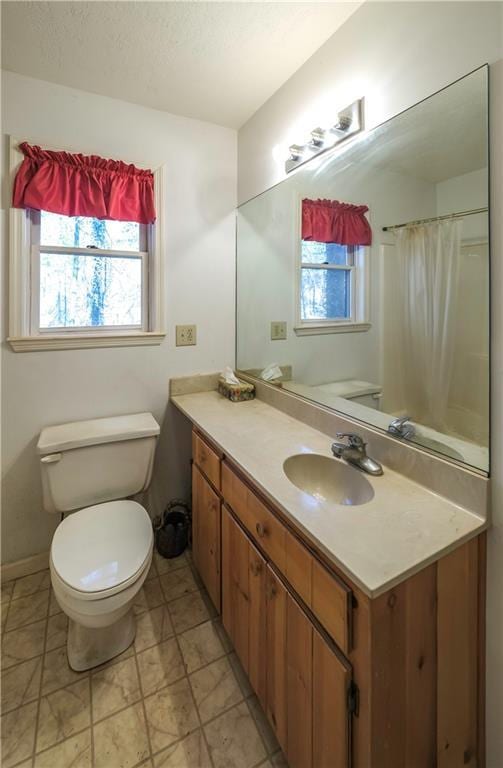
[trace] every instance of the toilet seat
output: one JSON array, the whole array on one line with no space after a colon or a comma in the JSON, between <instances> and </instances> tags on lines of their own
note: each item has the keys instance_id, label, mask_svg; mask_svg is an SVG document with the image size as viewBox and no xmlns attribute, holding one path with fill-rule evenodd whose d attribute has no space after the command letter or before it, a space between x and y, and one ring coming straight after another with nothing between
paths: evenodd
<instances>
[{"instance_id":1,"label":"toilet seat","mask_svg":"<svg viewBox=\"0 0 503 768\"><path fill-rule=\"evenodd\" d=\"M54 535L51 547L51 570L54 578L68 595L79 600L100 600L123 591L141 578L143 571L150 566L153 543L153 533L151 521L145 509L135 501L121 500L94 505L74 513L60 523Z\"/></svg>"}]
</instances>

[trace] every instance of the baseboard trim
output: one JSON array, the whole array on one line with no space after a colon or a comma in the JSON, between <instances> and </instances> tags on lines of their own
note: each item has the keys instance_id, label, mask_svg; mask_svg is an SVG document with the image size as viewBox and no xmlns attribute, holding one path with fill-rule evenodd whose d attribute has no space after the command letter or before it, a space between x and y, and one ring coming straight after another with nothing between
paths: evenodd
<instances>
[{"instance_id":1,"label":"baseboard trim","mask_svg":"<svg viewBox=\"0 0 503 768\"><path fill-rule=\"evenodd\" d=\"M49 567L49 552L47 551L30 557L10 563L2 564L0 568L0 577L2 582L8 581L28 575L32 574Z\"/></svg>"}]
</instances>

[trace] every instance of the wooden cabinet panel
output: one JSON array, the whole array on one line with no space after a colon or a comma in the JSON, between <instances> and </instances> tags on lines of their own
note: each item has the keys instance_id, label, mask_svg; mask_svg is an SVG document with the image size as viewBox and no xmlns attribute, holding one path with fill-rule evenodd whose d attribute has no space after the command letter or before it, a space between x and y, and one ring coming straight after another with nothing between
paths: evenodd
<instances>
[{"instance_id":1,"label":"wooden cabinet panel","mask_svg":"<svg viewBox=\"0 0 503 768\"><path fill-rule=\"evenodd\" d=\"M288 532L286 532L286 567L285 574L289 582L309 608L312 604L312 564L313 558L309 551L304 547L298 539Z\"/></svg>"},{"instance_id":2,"label":"wooden cabinet panel","mask_svg":"<svg viewBox=\"0 0 503 768\"><path fill-rule=\"evenodd\" d=\"M192 454L194 463L198 466L216 489L220 490L221 485L220 474L220 467L221 465L220 458L216 452L208 446L206 442L194 431L192 433Z\"/></svg>"},{"instance_id":3,"label":"wooden cabinet panel","mask_svg":"<svg viewBox=\"0 0 503 768\"><path fill-rule=\"evenodd\" d=\"M350 733L350 724L347 706L347 694L351 678L351 672L349 664L340 659L321 635L314 629L313 640L313 768L345 768L349 765Z\"/></svg>"},{"instance_id":4,"label":"wooden cabinet panel","mask_svg":"<svg viewBox=\"0 0 503 768\"><path fill-rule=\"evenodd\" d=\"M287 750L286 668L287 592L284 586L271 569L267 567L266 585L267 601L267 612L266 655L267 659L266 678L266 714L285 755Z\"/></svg>"},{"instance_id":5,"label":"wooden cabinet panel","mask_svg":"<svg viewBox=\"0 0 503 768\"><path fill-rule=\"evenodd\" d=\"M350 640L349 621L351 605L351 590L331 574L317 561L313 557L312 572L312 611L343 652L348 653L350 649Z\"/></svg>"},{"instance_id":6,"label":"wooden cabinet panel","mask_svg":"<svg viewBox=\"0 0 503 768\"><path fill-rule=\"evenodd\" d=\"M307 617L292 597L288 593L287 601L287 757L290 768L312 768L312 733L313 699L312 663L313 651L313 626Z\"/></svg>"},{"instance_id":7,"label":"wooden cabinet panel","mask_svg":"<svg viewBox=\"0 0 503 768\"><path fill-rule=\"evenodd\" d=\"M194 563L211 598L216 608L220 612L221 602L220 571L221 513L220 499L195 465L192 467L192 530Z\"/></svg>"},{"instance_id":8,"label":"wooden cabinet panel","mask_svg":"<svg viewBox=\"0 0 503 768\"><path fill-rule=\"evenodd\" d=\"M222 492L226 501L252 537L267 554L283 573L285 570L285 564L286 530L282 523L273 515L261 501L235 473L224 463L222 467Z\"/></svg>"},{"instance_id":9,"label":"wooden cabinet panel","mask_svg":"<svg viewBox=\"0 0 503 768\"><path fill-rule=\"evenodd\" d=\"M241 662L260 701L264 706L266 699L266 562L225 508L222 514L222 564L223 578L222 583L223 623L234 645Z\"/></svg>"}]
</instances>

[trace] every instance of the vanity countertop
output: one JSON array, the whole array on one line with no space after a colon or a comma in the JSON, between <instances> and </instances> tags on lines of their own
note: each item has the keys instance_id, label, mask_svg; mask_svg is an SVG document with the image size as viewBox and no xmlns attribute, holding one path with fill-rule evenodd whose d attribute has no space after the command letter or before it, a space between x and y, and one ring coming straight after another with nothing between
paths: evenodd
<instances>
[{"instance_id":1,"label":"vanity countertop","mask_svg":"<svg viewBox=\"0 0 503 768\"><path fill-rule=\"evenodd\" d=\"M485 529L487 521L386 467L381 477L366 476L374 490L374 499L360 506L343 506L319 500L296 488L283 473L283 461L296 453L316 453L331 457L329 437L257 399L233 404L215 391L171 397L175 406L237 465L276 507L355 584L369 597L376 597Z\"/></svg>"}]
</instances>

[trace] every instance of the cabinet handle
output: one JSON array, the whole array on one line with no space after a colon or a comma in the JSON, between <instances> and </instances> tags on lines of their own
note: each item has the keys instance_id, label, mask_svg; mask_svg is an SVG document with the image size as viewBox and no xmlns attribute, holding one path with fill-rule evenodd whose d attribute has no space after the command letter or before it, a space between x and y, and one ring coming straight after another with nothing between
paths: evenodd
<instances>
[{"instance_id":1,"label":"cabinet handle","mask_svg":"<svg viewBox=\"0 0 503 768\"><path fill-rule=\"evenodd\" d=\"M256 524L256 531L258 536L262 538L264 537L266 533L266 529L262 523L258 522Z\"/></svg>"}]
</instances>

